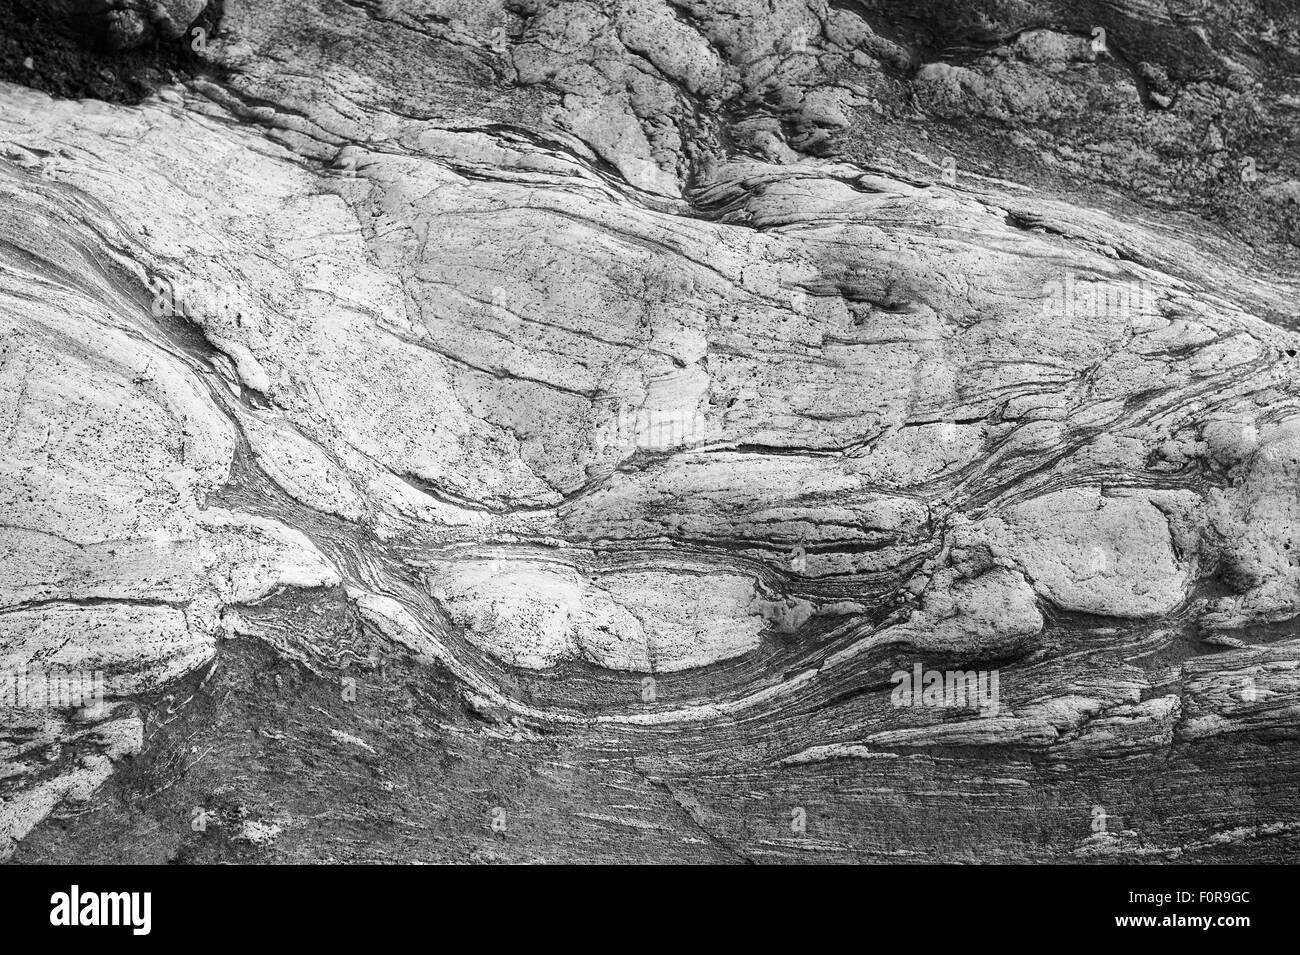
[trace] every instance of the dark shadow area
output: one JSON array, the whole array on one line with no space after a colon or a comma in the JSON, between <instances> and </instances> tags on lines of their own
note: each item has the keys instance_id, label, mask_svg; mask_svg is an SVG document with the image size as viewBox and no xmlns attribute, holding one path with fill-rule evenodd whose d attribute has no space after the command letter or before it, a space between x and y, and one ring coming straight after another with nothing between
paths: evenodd
<instances>
[{"instance_id":1,"label":"dark shadow area","mask_svg":"<svg viewBox=\"0 0 1300 955\"><path fill-rule=\"evenodd\" d=\"M168 38L153 29L136 47L116 48L123 41L115 35L108 11L92 12L105 4L79 2L61 3L44 0L0 0L0 80L21 84L60 98L90 98L125 104L139 103L157 88L197 74L214 74L219 72L194 49L197 39L189 30L179 38ZM210 0L190 27L202 29L208 38L214 34L221 18L223 0Z\"/></svg>"}]
</instances>

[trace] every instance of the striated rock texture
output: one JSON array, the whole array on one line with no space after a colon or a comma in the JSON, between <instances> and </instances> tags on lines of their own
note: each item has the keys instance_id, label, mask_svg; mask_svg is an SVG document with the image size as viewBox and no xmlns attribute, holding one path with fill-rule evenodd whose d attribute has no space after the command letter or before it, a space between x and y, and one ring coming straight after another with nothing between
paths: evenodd
<instances>
[{"instance_id":1,"label":"striated rock texture","mask_svg":"<svg viewBox=\"0 0 1300 955\"><path fill-rule=\"evenodd\" d=\"M1284 2L969 0L229 0L201 2L12 4L0 92L0 855L15 861L1283 862L1300 858L1300 271L1300 13ZM70 673L79 693L47 690Z\"/></svg>"}]
</instances>

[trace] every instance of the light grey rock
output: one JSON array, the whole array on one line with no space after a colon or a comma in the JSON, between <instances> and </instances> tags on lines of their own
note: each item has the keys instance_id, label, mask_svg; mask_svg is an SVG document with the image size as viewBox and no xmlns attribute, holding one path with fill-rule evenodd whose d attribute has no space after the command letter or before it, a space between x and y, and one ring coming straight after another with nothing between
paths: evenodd
<instances>
[{"instance_id":1,"label":"light grey rock","mask_svg":"<svg viewBox=\"0 0 1300 955\"><path fill-rule=\"evenodd\" d=\"M412 849L384 827L399 813L416 819L422 860L855 860L1054 861L1102 856L1284 859L1295 855L1296 622L1300 614L1300 450L1293 264L1273 245L1262 268L1245 241L1290 216L1210 228L1181 182L1157 203L1078 143L1052 139L1086 102L1124 117L1123 151L1152 129L1176 137L1211 99L1284 108L1226 76L1197 84L1151 58L1130 68L1059 23L977 39L979 54L951 63L890 18L819 3L585 2L288 4L231 0L204 56L212 69L130 106L51 97L0 83L0 434L0 665L104 673L103 712L0 710L18 743L0 776L0 852L28 861L67 857L126 805L163 834L95 850L110 859L410 860ZM891 673L996 674L993 706L895 702ZM358 760L384 780L348 832L276 809L309 784L329 806L351 799L344 776ZM104 799L65 833L41 822L64 802L117 791L120 761L144 753L160 799ZM944 164L962 142L987 150L977 124L995 124L1006 168ZM177 37L202 4L114 7ZM225 800L215 839L188 828L192 807ZM181 740L198 735L216 754L190 777ZM1084 169L1116 192L1081 196L1066 184ZM818 832L791 833L790 807L815 806ZM1097 832L1093 806L1145 824ZM1051 143L1049 174L1020 163ZM921 823L946 816L972 823L936 833ZM1138 48L1176 27L1153 17ZM1205 788L1214 804L1168 812ZM509 802L505 833L484 821ZM56 745L77 757L38 763ZM898 108L901 84L921 115Z\"/></svg>"}]
</instances>

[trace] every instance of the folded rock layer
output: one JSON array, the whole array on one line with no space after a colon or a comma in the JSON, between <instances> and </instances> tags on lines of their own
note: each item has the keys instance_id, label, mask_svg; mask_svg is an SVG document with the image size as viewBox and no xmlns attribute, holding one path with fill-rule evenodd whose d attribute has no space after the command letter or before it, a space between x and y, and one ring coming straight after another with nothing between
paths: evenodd
<instances>
[{"instance_id":1,"label":"folded rock layer","mask_svg":"<svg viewBox=\"0 0 1300 955\"><path fill-rule=\"evenodd\" d=\"M466 0L232 1L153 8L140 27L182 43L204 22L192 70L134 102L70 99L0 82L0 431L0 672L97 674L99 706L0 697L0 853L17 861L885 861L1294 860L1299 818L1294 761L1300 713L1300 335L1295 332L1297 157L1283 148L1300 101L1282 77L1300 62L1300 18L1140 5L894 3ZM137 7L123 5L110 46L132 47ZM1082 109L1111 134L1075 128Z\"/></svg>"}]
</instances>

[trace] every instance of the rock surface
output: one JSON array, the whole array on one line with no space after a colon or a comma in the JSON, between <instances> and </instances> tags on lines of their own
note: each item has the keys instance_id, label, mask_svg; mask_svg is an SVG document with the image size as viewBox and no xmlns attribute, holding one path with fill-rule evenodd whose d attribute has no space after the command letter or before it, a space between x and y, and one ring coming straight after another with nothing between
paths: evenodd
<instances>
[{"instance_id":1,"label":"rock surface","mask_svg":"<svg viewBox=\"0 0 1300 955\"><path fill-rule=\"evenodd\" d=\"M0 83L0 673L95 673L103 704L0 701L0 854L18 861L1295 861L1300 843L1300 404L1296 231L1300 216L1300 15L1268 5L738 0L228 0L223 4L103 4L116 31L77 64L177 60L195 22L212 29L181 71L150 67L142 97L111 84L70 97L39 68ZM156 33L155 54L117 35L137 20Z\"/></svg>"}]
</instances>

